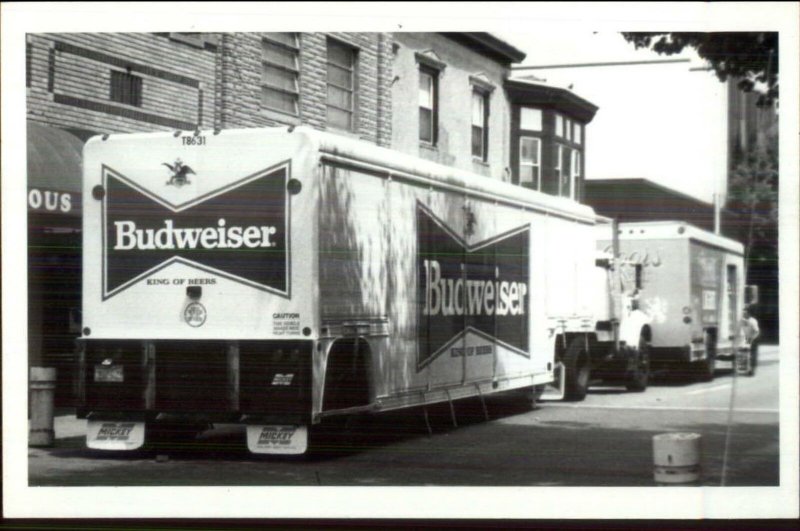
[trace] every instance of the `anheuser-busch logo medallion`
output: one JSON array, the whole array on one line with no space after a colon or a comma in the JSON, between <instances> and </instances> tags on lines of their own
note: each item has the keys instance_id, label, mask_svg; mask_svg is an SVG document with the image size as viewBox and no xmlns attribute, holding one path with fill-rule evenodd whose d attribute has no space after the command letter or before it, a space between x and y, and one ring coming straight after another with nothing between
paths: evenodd
<instances>
[{"instance_id":1,"label":"anheuser-busch logo medallion","mask_svg":"<svg viewBox=\"0 0 800 531\"><path fill-rule=\"evenodd\" d=\"M529 318L529 225L522 226L481 242L469 244L442 221L434 216L427 207L418 202L417 209L418 252L418 299L419 347L418 370L429 364L440 355L449 352L452 357L490 354L499 346L528 358Z\"/></svg>"},{"instance_id":2,"label":"anheuser-busch logo medallion","mask_svg":"<svg viewBox=\"0 0 800 531\"><path fill-rule=\"evenodd\" d=\"M284 163L248 176L221 188L179 204L174 204L146 190L124 175L106 166L102 170L103 187L106 191L103 208L103 264L104 280L103 298L107 299L169 265L177 262L257 288L289 296L289 242L287 232L289 209L286 187L289 176L289 163Z\"/></svg>"}]
</instances>

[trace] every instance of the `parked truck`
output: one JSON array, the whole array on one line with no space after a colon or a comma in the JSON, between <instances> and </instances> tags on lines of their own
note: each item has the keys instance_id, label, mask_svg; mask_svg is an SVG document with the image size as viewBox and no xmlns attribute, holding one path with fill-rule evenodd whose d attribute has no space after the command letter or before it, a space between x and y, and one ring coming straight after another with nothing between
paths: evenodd
<instances>
[{"instance_id":1,"label":"parked truck","mask_svg":"<svg viewBox=\"0 0 800 531\"><path fill-rule=\"evenodd\" d=\"M103 450L133 450L157 434L194 431L209 423L246 424L248 449L257 453L295 454L307 451L310 430L330 419L356 413L394 410L519 389L530 399L559 376L567 393L581 399L590 350L598 345L592 286L596 250L595 215L589 207L335 135L302 127L111 135L91 139L84 148L84 240L83 325L79 362L79 415L87 420L87 446Z\"/></svg>"},{"instance_id":2,"label":"parked truck","mask_svg":"<svg viewBox=\"0 0 800 531\"><path fill-rule=\"evenodd\" d=\"M755 303L752 296L745 300L745 293L755 293L754 287L744 285L743 244L682 222L660 221L620 223L618 229L618 244L610 238L598 239L598 249L615 254L617 258L632 265L626 272L627 282L634 282L638 276L640 284L639 305L652 319L650 341L652 364L707 381L713 379L718 359L732 362L743 340L740 328L740 315L746 304Z\"/></svg>"}]
</instances>

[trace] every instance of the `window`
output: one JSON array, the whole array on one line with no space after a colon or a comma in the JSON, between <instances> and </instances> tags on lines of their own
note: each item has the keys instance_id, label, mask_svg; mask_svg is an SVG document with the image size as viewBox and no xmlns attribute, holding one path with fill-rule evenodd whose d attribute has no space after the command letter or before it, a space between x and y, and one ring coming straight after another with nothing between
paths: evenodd
<instances>
[{"instance_id":1,"label":"window","mask_svg":"<svg viewBox=\"0 0 800 531\"><path fill-rule=\"evenodd\" d=\"M298 86L299 70L298 61L299 51L296 34L290 33L270 33L262 41L261 105L266 108L293 115L298 115L299 90Z\"/></svg>"},{"instance_id":2,"label":"window","mask_svg":"<svg viewBox=\"0 0 800 531\"><path fill-rule=\"evenodd\" d=\"M564 121L562 116L557 114L555 116L555 136L562 137L564 136L563 130L564 126Z\"/></svg>"},{"instance_id":3,"label":"window","mask_svg":"<svg viewBox=\"0 0 800 531\"><path fill-rule=\"evenodd\" d=\"M438 76L437 71L423 66L419 72L419 137L421 141L432 145L436 145L438 130L437 124L438 118Z\"/></svg>"},{"instance_id":4,"label":"window","mask_svg":"<svg viewBox=\"0 0 800 531\"><path fill-rule=\"evenodd\" d=\"M561 184L562 180L562 151L563 147L559 145L555 145L553 150L554 170L555 184L554 182L555 189L554 191L555 195L560 195Z\"/></svg>"},{"instance_id":5,"label":"window","mask_svg":"<svg viewBox=\"0 0 800 531\"><path fill-rule=\"evenodd\" d=\"M110 100L116 102L134 106L141 106L142 90L142 78L125 72L111 71L111 81Z\"/></svg>"},{"instance_id":6,"label":"window","mask_svg":"<svg viewBox=\"0 0 800 531\"><path fill-rule=\"evenodd\" d=\"M32 44L26 41L26 88L31 86L31 71L32 49Z\"/></svg>"},{"instance_id":7,"label":"window","mask_svg":"<svg viewBox=\"0 0 800 531\"><path fill-rule=\"evenodd\" d=\"M572 173L571 177L572 183L572 198L578 200L580 196L579 193L579 189L581 173L581 153L577 150L572 150L572 161L571 165L572 169Z\"/></svg>"},{"instance_id":8,"label":"window","mask_svg":"<svg viewBox=\"0 0 800 531\"><path fill-rule=\"evenodd\" d=\"M542 111L538 109L523 107L520 110L520 128L525 130L534 131L542 131Z\"/></svg>"},{"instance_id":9,"label":"window","mask_svg":"<svg viewBox=\"0 0 800 531\"><path fill-rule=\"evenodd\" d=\"M572 121L568 119L564 119L564 137L569 141L573 140L572 139Z\"/></svg>"},{"instance_id":10,"label":"window","mask_svg":"<svg viewBox=\"0 0 800 531\"><path fill-rule=\"evenodd\" d=\"M572 197L572 151L570 148L563 146L559 146L559 151L562 160L560 170L561 177L559 195L563 197Z\"/></svg>"},{"instance_id":11,"label":"window","mask_svg":"<svg viewBox=\"0 0 800 531\"><path fill-rule=\"evenodd\" d=\"M574 136L573 141L578 144L582 144L582 125L575 122L574 127Z\"/></svg>"},{"instance_id":12,"label":"window","mask_svg":"<svg viewBox=\"0 0 800 531\"><path fill-rule=\"evenodd\" d=\"M349 131L354 130L354 116L356 92L356 78L355 74L356 62L356 50L339 42L329 39L327 43L327 122L329 126Z\"/></svg>"},{"instance_id":13,"label":"window","mask_svg":"<svg viewBox=\"0 0 800 531\"><path fill-rule=\"evenodd\" d=\"M471 132L472 156L486 162L488 155L488 127L489 105L489 95L482 91L473 88L472 97L472 123Z\"/></svg>"},{"instance_id":14,"label":"window","mask_svg":"<svg viewBox=\"0 0 800 531\"><path fill-rule=\"evenodd\" d=\"M541 190L540 162L541 158L541 142L539 138L531 137L520 137L519 185L537 190Z\"/></svg>"}]
</instances>

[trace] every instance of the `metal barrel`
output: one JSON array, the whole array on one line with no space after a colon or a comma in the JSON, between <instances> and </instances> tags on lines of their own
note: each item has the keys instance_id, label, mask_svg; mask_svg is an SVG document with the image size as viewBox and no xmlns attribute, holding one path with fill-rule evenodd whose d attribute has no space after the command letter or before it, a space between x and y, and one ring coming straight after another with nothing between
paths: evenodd
<instances>
[{"instance_id":1,"label":"metal barrel","mask_svg":"<svg viewBox=\"0 0 800 531\"><path fill-rule=\"evenodd\" d=\"M676 484L697 482L700 478L701 468L700 464L701 454L701 435L696 433L667 433L653 436L654 479L657 483Z\"/></svg>"}]
</instances>

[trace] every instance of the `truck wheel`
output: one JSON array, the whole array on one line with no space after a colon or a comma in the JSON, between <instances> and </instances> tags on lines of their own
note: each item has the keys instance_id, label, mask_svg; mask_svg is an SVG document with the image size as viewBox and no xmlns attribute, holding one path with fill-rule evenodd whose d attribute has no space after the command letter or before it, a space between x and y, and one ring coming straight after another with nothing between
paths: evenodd
<instances>
[{"instance_id":1,"label":"truck wheel","mask_svg":"<svg viewBox=\"0 0 800 531\"><path fill-rule=\"evenodd\" d=\"M565 376L565 393L564 400L569 401L580 401L584 400L588 391L591 373L589 358L583 347L583 340L580 338L576 338L570 344L564 358Z\"/></svg>"},{"instance_id":2,"label":"truck wheel","mask_svg":"<svg viewBox=\"0 0 800 531\"><path fill-rule=\"evenodd\" d=\"M631 392L642 392L646 390L649 382L650 370L650 345L643 333L640 337L638 347L636 353L636 367L626 385L626 389Z\"/></svg>"}]
</instances>

